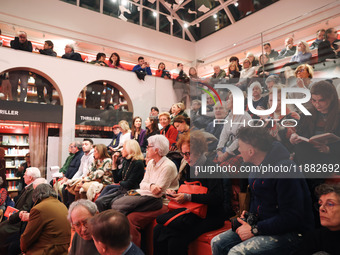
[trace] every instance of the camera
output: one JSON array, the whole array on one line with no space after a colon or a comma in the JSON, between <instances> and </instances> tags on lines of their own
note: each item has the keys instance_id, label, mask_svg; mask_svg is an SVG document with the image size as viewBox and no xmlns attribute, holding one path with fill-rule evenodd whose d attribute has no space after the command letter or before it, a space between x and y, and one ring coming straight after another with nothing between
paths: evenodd
<instances>
[{"instance_id":1,"label":"camera","mask_svg":"<svg viewBox=\"0 0 340 255\"><path fill-rule=\"evenodd\" d=\"M258 218L255 214L247 212L245 213L244 214L244 218L242 218L240 219L246 222L251 226L256 225L258 220ZM238 222L237 218L233 218L231 221L232 231L236 232L236 229L242 225L240 222Z\"/></svg>"}]
</instances>

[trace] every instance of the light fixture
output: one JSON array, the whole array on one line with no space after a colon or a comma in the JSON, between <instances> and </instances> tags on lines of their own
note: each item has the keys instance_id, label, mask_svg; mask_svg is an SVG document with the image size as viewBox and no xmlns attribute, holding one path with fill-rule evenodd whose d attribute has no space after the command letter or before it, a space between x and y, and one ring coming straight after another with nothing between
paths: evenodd
<instances>
[{"instance_id":1,"label":"light fixture","mask_svg":"<svg viewBox=\"0 0 340 255\"><path fill-rule=\"evenodd\" d=\"M157 17L157 12L155 11L153 11L153 16L156 17Z\"/></svg>"},{"instance_id":2,"label":"light fixture","mask_svg":"<svg viewBox=\"0 0 340 255\"><path fill-rule=\"evenodd\" d=\"M238 2L235 2L234 5L236 7L238 7L239 3L238 5Z\"/></svg>"},{"instance_id":3,"label":"light fixture","mask_svg":"<svg viewBox=\"0 0 340 255\"><path fill-rule=\"evenodd\" d=\"M217 14L214 14L213 17L215 19L217 19Z\"/></svg>"},{"instance_id":4,"label":"light fixture","mask_svg":"<svg viewBox=\"0 0 340 255\"><path fill-rule=\"evenodd\" d=\"M233 46L236 46L238 44L234 43Z\"/></svg>"},{"instance_id":5,"label":"light fixture","mask_svg":"<svg viewBox=\"0 0 340 255\"><path fill-rule=\"evenodd\" d=\"M127 6L128 2L127 0L122 0L121 3L123 6Z\"/></svg>"},{"instance_id":6,"label":"light fixture","mask_svg":"<svg viewBox=\"0 0 340 255\"><path fill-rule=\"evenodd\" d=\"M114 3L116 3L118 1L116 0L110 0Z\"/></svg>"},{"instance_id":7,"label":"light fixture","mask_svg":"<svg viewBox=\"0 0 340 255\"><path fill-rule=\"evenodd\" d=\"M184 27L187 28L188 28L188 24L186 23L184 23Z\"/></svg>"}]
</instances>

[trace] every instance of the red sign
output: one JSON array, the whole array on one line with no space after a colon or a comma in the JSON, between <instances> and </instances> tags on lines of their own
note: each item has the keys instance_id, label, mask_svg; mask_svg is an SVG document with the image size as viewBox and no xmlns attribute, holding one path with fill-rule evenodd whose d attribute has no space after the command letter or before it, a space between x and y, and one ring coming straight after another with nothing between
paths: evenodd
<instances>
[{"instance_id":1,"label":"red sign","mask_svg":"<svg viewBox=\"0 0 340 255\"><path fill-rule=\"evenodd\" d=\"M9 125L3 124L1 125L0 126L0 133L18 134L27 134L29 133L29 129L28 125L13 125L7 124Z\"/></svg>"}]
</instances>

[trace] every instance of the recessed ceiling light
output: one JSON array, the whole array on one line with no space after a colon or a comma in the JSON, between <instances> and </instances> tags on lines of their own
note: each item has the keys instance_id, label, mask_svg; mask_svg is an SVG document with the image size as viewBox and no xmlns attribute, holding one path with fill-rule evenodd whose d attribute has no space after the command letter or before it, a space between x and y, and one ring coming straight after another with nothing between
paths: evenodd
<instances>
[{"instance_id":1,"label":"recessed ceiling light","mask_svg":"<svg viewBox=\"0 0 340 255\"><path fill-rule=\"evenodd\" d=\"M214 13L213 18L217 19L217 14L215 14Z\"/></svg>"},{"instance_id":2,"label":"recessed ceiling light","mask_svg":"<svg viewBox=\"0 0 340 255\"><path fill-rule=\"evenodd\" d=\"M154 17L157 17L157 12L154 11L153 14Z\"/></svg>"},{"instance_id":3,"label":"recessed ceiling light","mask_svg":"<svg viewBox=\"0 0 340 255\"><path fill-rule=\"evenodd\" d=\"M234 3L235 7L238 7L239 3L238 5L238 2L236 2Z\"/></svg>"},{"instance_id":4,"label":"recessed ceiling light","mask_svg":"<svg viewBox=\"0 0 340 255\"><path fill-rule=\"evenodd\" d=\"M188 24L186 23L184 23L184 27L187 28L188 28Z\"/></svg>"}]
</instances>

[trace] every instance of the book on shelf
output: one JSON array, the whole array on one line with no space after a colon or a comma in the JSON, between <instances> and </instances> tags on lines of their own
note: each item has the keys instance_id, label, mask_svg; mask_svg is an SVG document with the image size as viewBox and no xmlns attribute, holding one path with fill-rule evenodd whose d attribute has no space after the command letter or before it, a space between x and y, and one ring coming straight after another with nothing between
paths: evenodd
<instances>
[{"instance_id":1,"label":"book on shelf","mask_svg":"<svg viewBox=\"0 0 340 255\"><path fill-rule=\"evenodd\" d=\"M332 133L325 133L323 134L315 135L308 139L308 138L300 136L298 136L298 138L304 141L309 143L320 144L329 144L340 141L340 137L339 137Z\"/></svg>"}]
</instances>

